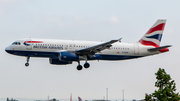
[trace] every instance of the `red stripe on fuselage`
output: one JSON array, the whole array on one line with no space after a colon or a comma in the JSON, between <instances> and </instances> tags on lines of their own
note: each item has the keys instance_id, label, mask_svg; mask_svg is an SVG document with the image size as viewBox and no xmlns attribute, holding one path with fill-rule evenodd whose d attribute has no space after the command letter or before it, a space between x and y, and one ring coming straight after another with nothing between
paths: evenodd
<instances>
[{"instance_id":1,"label":"red stripe on fuselage","mask_svg":"<svg viewBox=\"0 0 180 101\"><path fill-rule=\"evenodd\" d=\"M23 43L43 43L43 41L26 41Z\"/></svg>"},{"instance_id":2,"label":"red stripe on fuselage","mask_svg":"<svg viewBox=\"0 0 180 101\"><path fill-rule=\"evenodd\" d=\"M165 23L162 23L152 28L150 28L146 34L149 34L156 31L163 31L165 26Z\"/></svg>"},{"instance_id":3,"label":"red stripe on fuselage","mask_svg":"<svg viewBox=\"0 0 180 101\"><path fill-rule=\"evenodd\" d=\"M144 45L149 46L159 47L160 46L155 43L151 41L146 41L141 39L139 42Z\"/></svg>"}]
</instances>

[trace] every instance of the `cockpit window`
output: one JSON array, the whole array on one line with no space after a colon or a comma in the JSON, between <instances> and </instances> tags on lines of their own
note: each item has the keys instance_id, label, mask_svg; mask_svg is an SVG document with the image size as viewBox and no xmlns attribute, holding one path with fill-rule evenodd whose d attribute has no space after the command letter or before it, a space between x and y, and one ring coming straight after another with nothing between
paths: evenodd
<instances>
[{"instance_id":1,"label":"cockpit window","mask_svg":"<svg viewBox=\"0 0 180 101\"><path fill-rule=\"evenodd\" d=\"M14 42L14 43L11 44L13 45L20 45L22 43L18 42Z\"/></svg>"}]
</instances>

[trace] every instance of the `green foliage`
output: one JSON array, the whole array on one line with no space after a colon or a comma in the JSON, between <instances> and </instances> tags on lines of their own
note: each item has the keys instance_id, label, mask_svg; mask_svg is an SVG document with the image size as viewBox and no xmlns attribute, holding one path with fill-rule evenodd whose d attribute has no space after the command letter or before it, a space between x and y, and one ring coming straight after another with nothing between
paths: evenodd
<instances>
[{"instance_id":1,"label":"green foliage","mask_svg":"<svg viewBox=\"0 0 180 101\"><path fill-rule=\"evenodd\" d=\"M171 79L170 75L166 73L164 69L158 68L160 69L156 72L158 73L155 73L157 81L155 83L155 87L159 88L160 89L153 91L155 92L151 94L153 95L149 94L151 95L149 99L147 98L149 97L145 96L145 101L150 101L155 100L154 98L157 98L158 101L179 101L180 97L179 99L179 93L175 93L176 89L176 85L174 80ZM153 100L152 98L153 97Z\"/></svg>"},{"instance_id":2,"label":"green foliage","mask_svg":"<svg viewBox=\"0 0 180 101\"><path fill-rule=\"evenodd\" d=\"M145 99L143 100L148 101L156 101L154 98L153 99L151 94L148 95L147 93L145 96Z\"/></svg>"},{"instance_id":3,"label":"green foliage","mask_svg":"<svg viewBox=\"0 0 180 101\"><path fill-rule=\"evenodd\" d=\"M157 73L155 73L157 81L156 80L155 85L157 88L158 86L161 91L164 87L165 87L169 85L169 82L171 79L170 75L166 74L165 70L160 68L159 69Z\"/></svg>"},{"instance_id":4,"label":"green foliage","mask_svg":"<svg viewBox=\"0 0 180 101\"><path fill-rule=\"evenodd\" d=\"M152 95L150 94L148 95L147 93L145 96L145 99L143 100L148 101L152 101Z\"/></svg>"}]
</instances>

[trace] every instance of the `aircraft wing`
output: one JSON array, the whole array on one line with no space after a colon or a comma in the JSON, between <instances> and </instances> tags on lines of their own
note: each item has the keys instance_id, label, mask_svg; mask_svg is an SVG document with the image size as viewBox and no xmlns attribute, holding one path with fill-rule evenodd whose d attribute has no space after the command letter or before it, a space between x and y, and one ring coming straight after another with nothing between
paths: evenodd
<instances>
[{"instance_id":1,"label":"aircraft wing","mask_svg":"<svg viewBox=\"0 0 180 101\"><path fill-rule=\"evenodd\" d=\"M75 51L76 54L81 55L94 55L96 53L106 49L109 49L112 45L114 43L121 40L123 38L120 38L120 39L108 41L108 42L103 43L93 46L86 48L80 49Z\"/></svg>"}]
</instances>

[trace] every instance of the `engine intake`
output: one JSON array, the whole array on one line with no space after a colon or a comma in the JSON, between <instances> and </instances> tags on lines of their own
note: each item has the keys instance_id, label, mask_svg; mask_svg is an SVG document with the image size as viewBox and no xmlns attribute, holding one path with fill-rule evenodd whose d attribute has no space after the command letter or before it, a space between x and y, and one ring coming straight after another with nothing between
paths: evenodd
<instances>
[{"instance_id":1,"label":"engine intake","mask_svg":"<svg viewBox=\"0 0 180 101\"><path fill-rule=\"evenodd\" d=\"M59 56L59 60L62 61L79 61L79 56L74 53L70 52L60 52Z\"/></svg>"}]
</instances>

